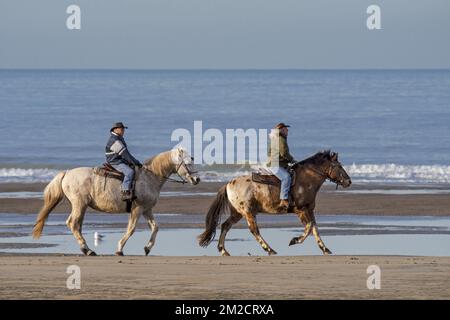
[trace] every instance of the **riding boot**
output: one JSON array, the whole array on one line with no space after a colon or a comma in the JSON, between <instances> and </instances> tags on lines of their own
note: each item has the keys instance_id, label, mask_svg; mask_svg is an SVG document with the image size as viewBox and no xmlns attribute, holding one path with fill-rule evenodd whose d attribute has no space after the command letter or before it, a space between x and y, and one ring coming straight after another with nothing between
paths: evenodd
<instances>
[{"instance_id":1,"label":"riding boot","mask_svg":"<svg viewBox=\"0 0 450 320\"><path fill-rule=\"evenodd\" d=\"M122 190L121 195L122 195L122 199L123 201L132 200L132 192L128 190Z\"/></svg>"},{"instance_id":2,"label":"riding boot","mask_svg":"<svg viewBox=\"0 0 450 320\"><path fill-rule=\"evenodd\" d=\"M289 206L289 201L285 199L282 199L279 204L278 209L278 213L287 213Z\"/></svg>"}]
</instances>

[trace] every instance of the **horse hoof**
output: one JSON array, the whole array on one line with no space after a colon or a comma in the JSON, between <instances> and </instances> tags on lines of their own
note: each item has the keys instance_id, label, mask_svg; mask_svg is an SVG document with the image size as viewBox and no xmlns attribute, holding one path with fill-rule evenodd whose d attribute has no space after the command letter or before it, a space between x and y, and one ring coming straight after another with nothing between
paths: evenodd
<instances>
[{"instance_id":1,"label":"horse hoof","mask_svg":"<svg viewBox=\"0 0 450 320\"><path fill-rule=\"evenodd\" d=\"M123 252L122 251L118 251L114 253L116 254L114 255L120 256L124 256Z\"/></svg>"},{"instance_id":2,"label":"horse hoof","mask_svg":"<svg viewBox=\"0 0 450 320\"><path fill-rule=\"evenodd\" d=\"M268 251L269 256L273 255L277 255L277 252L273 250L269 250L271 251Z\"/></svg>"},{"instance_id":3,"label":"horse hoof","mask_svg":"<svg viewBox=\"0 0 450 320\"><path fill-rule=\"evenodd\" d=\"M332 254L332 252L327 248L326 247L323 251L323 254L326 255Z\"/></svg>"},{"instance_id":4,"label":"horse hoof","mask_svg":"<svg viewBox=\"0 0 450 320\"><path fill-rule=\"evenodd\" d=\"M150 254L150 249L146 247L144 247L144 251L146 256L148 256L149 252Z\"/></svg>"},{"instance_id":5,"label":"horse hoof","mask_svg":"<svg viewBox=\"0 0 450 320\"><path fill-rule=\"evenodd\" d=\"M87 256L96 256L96 253L93 251L89 249L85 248L81 248L82 253Z\"/></svg>"},{"instance_id":6,"label":"horse hoof","mask_svg":"<svg viewBox=\"0 0 450 320\"><path fill-rule=\"evenodd\" d=\"M230 256L230 255L226 250L222 250L224 251L221 251L221 256Z\"/></svg>"},{"instance_id":7,"label":"horse hoof","mask_svg":"<svg viewBox=\"0 0 450 320\"><path fill-rule=\"evenodd\" d=\"M289 244L289 246L290 246L294 245L298 243L298 238L294 237L295 238L292 238Z\"/></svg>"}]
</instances>

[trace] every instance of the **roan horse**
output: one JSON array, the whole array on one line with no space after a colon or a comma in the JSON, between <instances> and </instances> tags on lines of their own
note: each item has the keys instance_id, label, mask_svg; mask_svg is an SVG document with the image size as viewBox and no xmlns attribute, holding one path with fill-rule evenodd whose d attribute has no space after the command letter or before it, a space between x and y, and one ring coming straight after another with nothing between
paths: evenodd
<instances>
[{"instance_id":1,"label":"roan horse","mask_svg":"<svg viewBox=\"0 0 450 320\"><path fill-rule=\"evenodd\" d=\"M55 177L47 186L44 191L44 205L39 213L32 233L34 238L39 238L41 234L48 215L65 196L71 203L72 211L66 222L67 226L71 229L80 246L82 252L86 255L97 255L87 245L82 235L82 225L86 209L90 207L97 210L109 213L121 213L126 211L126 203L121 200L120 186L121 182L116 179L108 179L106 184L105 178L93 173L93 168L82 167L58 173ZM153 217L152 210L159 198L160 190L171 174L176 174L184 180L185 179L195 186L200 180L194 169L193 159L182 147L161 153L146 161L141 169L136 169L135 194L137 198L133 203L128 223L127 231L118 244L117 255L123 255L123 248L126 242L135 230L138 219L141 214L146 218L152 232L149 242L144 248L146 256L155 243L158 227Z\"/></svg>"},{"instance_id":2,"label":"roan horse","mask_svg":"<svg viewBox=\"0 0 450 320\"><path fill-rule=\"evenodd\" d=\"M244 216L251 232L266 252L271 255L276 253L261 236L256 221L257 212L276 214L279 201L279 186L263 184L252 181L251 176L246 175L235 178L220 189L206 216L205 230L199 237L199 246L207 246L214 238L217 226L220 222L220 216L229 211L229 217L221 226L221 232L218 244L218 251L224 256L230 255L225 248L225 239L227 232ZM312 232L320 248L324 254L331 254L330 250L325 246L319 234L315 219L314 212L316 195L326 179L346 188L351 185L351 180L338 159L338 154L327 151L317 153L313 156L294 165L296 176L295 182L291 189L293 200L293 207L288 211L296 213L304 226L304 231L302 235L291 240L289 245L302 243Z\"/></svg>"}]
</instances>

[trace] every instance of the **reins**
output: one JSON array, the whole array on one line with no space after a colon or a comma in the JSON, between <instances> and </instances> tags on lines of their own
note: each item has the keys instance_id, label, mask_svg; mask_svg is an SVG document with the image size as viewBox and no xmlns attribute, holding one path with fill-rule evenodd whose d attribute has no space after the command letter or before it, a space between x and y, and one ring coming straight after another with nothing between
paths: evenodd
<instances>
[{"instance_id":1,"label":"reins","mask_svg":"<svg viewBox=\"0 0 450 320\"><path fill-rule=\"evenodd\" d=\"M336 184L336 190L337 190L339 185L339 181L336 179L334 179L330 178L330 172L325 173L315 168L309 166L305 166L306 169L310 170L319 175L326 180L328 180L331 182ZM332 163L328 169L328 171L331 171L333 166L334 166ZM294 165L305 165L298 162Z\"/></svg>"},{"instance_id":2,"label":"reins","mask_svg":"<svg viewBox=\"0 0 450 320\"><path fill-rule=\"evenodd\" d=\"M179 170L181 166L183 166L189 175L190 175L197 172L192 172L188 169L184 160L183 158L182 160L177 166L175 172L177 175L181 180L175 179L170 177L171 173L169 176L164 176L159 180L163 181L163 179L164 179L170 182L179 183L184 184L189 182L181 176L178 171ZM156 175L154 172L144 166L143 168L148 171L155 175Z\"/></svg>"}]
</instances>

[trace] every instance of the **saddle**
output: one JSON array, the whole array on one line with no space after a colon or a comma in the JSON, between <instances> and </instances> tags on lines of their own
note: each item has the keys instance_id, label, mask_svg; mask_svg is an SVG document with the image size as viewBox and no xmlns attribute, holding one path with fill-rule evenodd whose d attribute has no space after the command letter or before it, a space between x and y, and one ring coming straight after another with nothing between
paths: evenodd
<instances>
[{"instance_id":1,"label":"saddle","mask_svg":"<svg viewBox=\"0 0 450 320\"><path fill-rule=\"evenodd\" d=\"M275 176L272 172L265 168L260 168L256 171L252 171L252 181L258 183L275 186L275 187L281 188L281 183L280 179ZM288 169L288 171L291 177L291 182L289 196L289 206L286 212L292 212L294 205L294 201L292 193L292 187L294 186L296 178L296 174L294 168L292 167Z\"/></svg>"},{"instance_id":2,"label":"saddle","mask_svg":"<svg viewBox=\"0 0 450 320\"><path fill-rule=\"evenodd\" d=\"M107 178L107 177L116 179L120 181L123 181L124 177L123 173L117 170L109 164L104 162L103 166L97 167L94 168L94 174Z\"/></svg>"},{"instance_id":3,"label":"saddle","mask_svg":"<svg viewBox=\"0 0 450 320\"><path fill-rule=\"evenodd\" d=\"M116 179L122 182L124 179L124 174L121 172L117 170L109 164L104 162L103 166L95 167L94 168L93 172L97 175L101 176L105 178L105 182L104 186L106 187L106 180L107 178L111 178ZM131 200L126 200L126 212L130 213L131 211L132 203L136 197L134 195L134 186L136 179L136 175L135 175L131 191L133 195L133 199Z\"/></svg>"},{"instance_id":4,"label":"saddle","mask_svg":"<svg viewBox=\"0 0 450 320\"><path fill-rule=\"evenodd\" d=\"M280 187L281 183L280 179L275 176L272 172L265 168L260 168L256 171L252 171L252 181L258 183L276 186L276 187ZM291 176L291 188L295 183L296 176L295 174L295 170L288 170Z\"/></svg>"}]
</instances>

